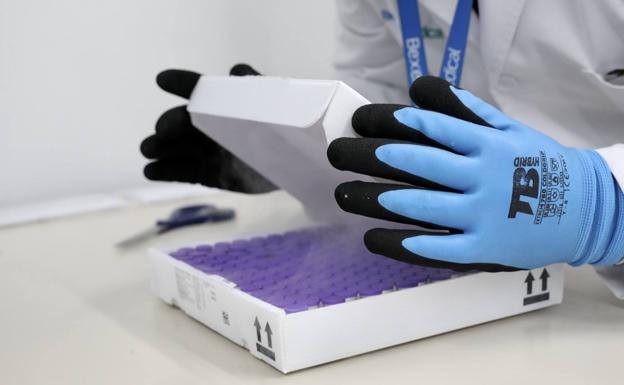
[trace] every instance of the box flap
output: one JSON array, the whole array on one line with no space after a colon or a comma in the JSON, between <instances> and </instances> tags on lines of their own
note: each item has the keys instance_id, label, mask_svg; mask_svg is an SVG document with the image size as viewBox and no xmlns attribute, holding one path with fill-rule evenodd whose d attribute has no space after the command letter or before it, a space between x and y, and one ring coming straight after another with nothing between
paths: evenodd
<instances>
[{"instance_id":1,"label":"box flap","mask_svg":"<svg viewBox=\"0 0 624 385\"><path fill-rule=\"evenodd\" d=\"M264 76L242 77L202 76L194 90L187 110L192 113L201 113L226 118L232 118L279 125L297 127L308 127L321 119L325 112L334 94L338 82L326 80L305 80Z\"/></svg>"}]
</instances>

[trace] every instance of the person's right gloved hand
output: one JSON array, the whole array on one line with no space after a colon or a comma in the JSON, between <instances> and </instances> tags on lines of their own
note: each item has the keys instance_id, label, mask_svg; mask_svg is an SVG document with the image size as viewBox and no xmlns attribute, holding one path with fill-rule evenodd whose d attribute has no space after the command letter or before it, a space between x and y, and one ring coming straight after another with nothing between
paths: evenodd
<instances>
[{"instance_id":1,"label":"person's right gloved hand","mask_svg":"<svg viewBox=\"0 0 624 385\"><path fill-rule=\"evenodd\" d=\"M172 181L201 184L205 186L246 193L262 193L278 189L275 185L234 155L193 126L185 104L164 112L157 121L154 134L143 140L139 149L145 157L153 161L144 167L144 174L148 179L158 181ZM157 77L157 83L162 90L188 99L201 75L190 71L172 69L161 72ZM230 71L231 76L258 75L260 74L247 64L237 64Z\"/></svg>"},{"instance_id":2,"label":"person's right gloved hand","mask_svg":"<svg viewBox=\"0 0 624 385\"><path fill-rule=\"evenodd\" d=\"M336 188L335 197L341 209L352 213L404 224L404 229L370 229L363 238L369 251L409 263L460 270L509 271L535 268L562 262L575 266L586 264L609 266L621 262L624 255L624 195L603 158L595 151L564 146L553 139L513 119L465 90L456 88L442 79L426 76L415 80L409 94L420 108L399 105L373 104L360 107L353 115L353 128L362 138L337 138L328 147L328 157L333 167L385 179L381 184L357 181L343 183Z\"/></svg>"}]
</instances>

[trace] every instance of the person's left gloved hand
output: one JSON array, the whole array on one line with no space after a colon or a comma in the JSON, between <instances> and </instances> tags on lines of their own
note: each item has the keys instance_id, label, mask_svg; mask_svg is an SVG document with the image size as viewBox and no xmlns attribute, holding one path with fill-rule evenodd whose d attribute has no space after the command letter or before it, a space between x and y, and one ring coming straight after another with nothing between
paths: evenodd
<instances>
[{"instance_id":1,"label":"person's left gloved hand","mask_svg":"<svg viewBox=\"0 0 624 385\"><path fill-rule=\"evenodd\" d=\"M141 153L152 161L144 167L144 174L148 179L158 181L170 181L201 184L205 186L249 194L269 192L278 189L275 185L246 163L193 126L185 104L165 111L157 121L154 133L143 140L140 146ZM160 88L169 93L189 99L201 75L191 71L171 69L161 72L157 77L157 83ZM235 76L261 75L247 64L237 64L231 68L230 75Z\"/></svg>"},{"instance_id":2,"label":"person's left gloved hand","mask_svg":"<svg viewBox=\"0 0 624 385\"><path fill-rule=\"evenodd\" d=\"M372 229L365 234L364 241L370 251L409 263L463 270L506 271L535 268L555 263L613 265L624 256L624 197L604 160L596 152L565 147L552 139L516 121L464 90L458 89L435 77L421 77L413 84L410 94L420 108L395 105L374 104L361 107L353 116L353 128L365 138L338 138L328 148L328 157L334 167L398 181L405 184L350 182L337 186L335 196L341 208L352 213L423 227L419 229L412 226L402 230Z\"/></svg>"}]
</instances>

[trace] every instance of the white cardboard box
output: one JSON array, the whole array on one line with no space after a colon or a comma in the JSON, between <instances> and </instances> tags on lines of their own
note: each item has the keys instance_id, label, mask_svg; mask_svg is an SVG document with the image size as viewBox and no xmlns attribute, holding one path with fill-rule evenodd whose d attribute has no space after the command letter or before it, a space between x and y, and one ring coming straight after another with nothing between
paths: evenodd
<instances>
[{"instance_id":1,"label":"white cardboard box","mask_svg":"<svg viewBox=\"0 0 624 385\"><path fill-rule=\"evenodd\" d=\"M312 218L322 221L362 221L362 217L358 218L339 210L334 199L334 189L339 183L352 179L373 180L358 174L336 170L329 163L326 157L327 146L335 138L354 135L351 125L351 116L357 108L370 102L342 82L323 80L307 80L256 76L236 77L219 77L203 76L194 90L188 107L194 126L229 150L281 188L287 191L304 204L307 212Z\"/></svg>"},{"instance_id":2,"label":"white cardboard box","mask_svg":"<svg viewBox=\"0 0 624 385\"><path fill-rule=\"evenodd\" d=\"M164 302L178 307L188 315L249 350L251 354L285 373L357 355L395 345L534 310L560 303L563 295L563 269L560 264L537 270L500 273L479 273L460 277L296 313L287 314L284 310L262 301L236 288L236 285L216 275L208 275L160 251L150 250L152 289ZM527 282L530 273L535 282Z\"/></svg>"},{"instance_id":3,"label":"white cardboard box","mask_svg":"<svg viewBox=\"0 0 624 385\"><path fill-rule=\"evenodd\" d=\"M285 373L402 343L534 310L560 303L563 295L563 270L561 266L551 266L546 269L493 274L483 273L469 275L329 306L289 314L240 290L222 277L206 274L157 250L151 250L152 288L159 297L248 350L255 356ZM328 143L339 136L354 136L351 126L351 117L356 108L369 102L342 82L261 77L202 77L195 89L188 107L194 125L301 201L309 215L319 221L364 221L363 217L342 213L334 203L333 192L336 185L346 180L369 178L336 170L329 165L325 153ZM382 226L392 226L388 222L379 221Z\"/></svg>"}]
</instances>

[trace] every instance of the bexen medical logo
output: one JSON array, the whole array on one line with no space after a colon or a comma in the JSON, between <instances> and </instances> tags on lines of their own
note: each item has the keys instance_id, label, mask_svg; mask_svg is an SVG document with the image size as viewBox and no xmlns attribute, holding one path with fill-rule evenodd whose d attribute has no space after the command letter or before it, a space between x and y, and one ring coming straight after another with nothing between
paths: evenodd
<instances>
[{"instance_id":1,"label":"bexen medical logo","mask_svg":"<svg viewBox=\"0 0 624 385\"><path fill-rule=\"evenodd\" d=\"M461 50L449 47L448 50L448 59L444 66L442 71L444 75L444 79L454 85L457 77L457 72L459 68L461 57Z\"/></svg>"},{"instance_id":2,"label":"bexen medical logo","mask_svg":"<svg viewBox=\"0 0 624 385\"><path fill-rule=\"evenodd\" d=\"M419 77L423 75L422 69L420 65L420 49L422 43L420 37L413 37L405 40L405 44L407 48L407 56L409 64L409 70L410 80L414 80Z\"/></svg>"}]
</instances>

